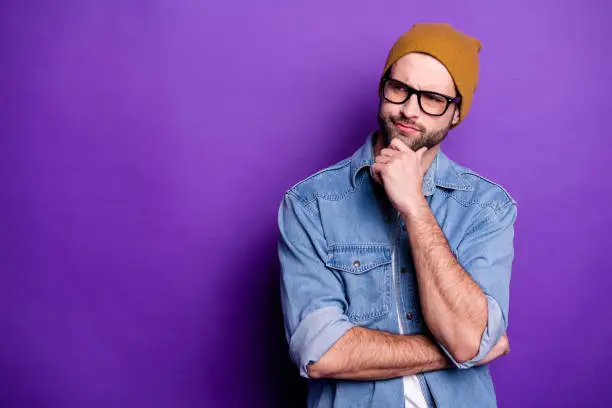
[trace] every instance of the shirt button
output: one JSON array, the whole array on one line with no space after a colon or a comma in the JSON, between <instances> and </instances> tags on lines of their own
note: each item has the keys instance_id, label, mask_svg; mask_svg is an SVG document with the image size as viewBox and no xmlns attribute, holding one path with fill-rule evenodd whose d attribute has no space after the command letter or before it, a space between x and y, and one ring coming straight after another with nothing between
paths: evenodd
<instances>
[{"instance_id":1,"label":"shirt button","mask_svg":"<svg viewBox=\"0 0 612 408\"><path fill-rule=\"evenodd\" d=\"M407 272L407 268L406 267L402 267L401 269L401 273L406 273Z\"/></svg>"},{"instance_id":2,"label":"shirt button","mask_svg":"<svg viewBox=\"0 0 612 408\"><path fill-rule=\"evenodd\" d=\"M402 227L403 232L404 231L406 231L406 227L404 224Z\"/></svg>"},{"instance_id":3,"label":"shirt button","mask_svg":"<svg viewBox=\"0 0 612 408\"><path fill-rule=\"evenodd\" d=\"M353 263L353 266L358 267L360 266L360 262L357 260L356 259Z\"/></svg>"},{"instance_id":4,"label":"shirt button","mask_svg":"<svg viewBox=\"0 0 612 408\"><path fill-rule=\"evenodd\" d=\"M412 313L408 313L407 312L406 317L408 320L412 320L413 319L413 315Z\"/></svg>"}]
</instances>

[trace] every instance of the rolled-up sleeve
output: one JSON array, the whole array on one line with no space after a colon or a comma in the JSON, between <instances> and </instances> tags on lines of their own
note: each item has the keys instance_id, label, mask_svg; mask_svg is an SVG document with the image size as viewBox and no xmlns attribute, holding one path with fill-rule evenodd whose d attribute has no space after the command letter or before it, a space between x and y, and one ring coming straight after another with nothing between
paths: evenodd
<instances>
[{"instance_id":1,"label":"rolled-up sleeve","mask_svg":"<svg viewBox=\"0 0 612 408\"><path fill-rule=\"evenodd\" d=\"M448 350L440 342L439 344L456 368L465 369L472 367L487 356L506 331L508 324L509 290L511 271L514 255L514 225L517 214L516 202L512 201L499 208L488 208L462 240L457 249L457 259L464 269L482 289L486 298L488 313L487 324L481 338L478 353L473 359L461 363L456 361Z\"/></svg>"},{"instance_id":2,"label":"rolled-up sleeve","mask_svg":"<svg viewBox=\"0 0 612 408\"><path fill-rule=\"evenodd\" d=\"M279 230L278 249L281 272L281 297L285 330L292 360L297 365L302 376L308 378L307 364L316 362L326 353L341 336L353 326L345 314L347 305L341 278L337 272L327 267L325 263L327 247L319 217L315 209L310 210L300 198L290 190L284 196L278 211L278 226Z\"/></svg>"}]
</instances>

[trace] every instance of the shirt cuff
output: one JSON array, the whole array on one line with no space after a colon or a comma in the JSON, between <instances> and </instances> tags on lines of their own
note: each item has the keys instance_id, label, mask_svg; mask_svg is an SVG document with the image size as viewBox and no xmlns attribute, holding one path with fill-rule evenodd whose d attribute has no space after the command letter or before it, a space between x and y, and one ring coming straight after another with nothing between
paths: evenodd
<instances>
[{"instance_id":1,"label":"shirt cuff","mask_svg":"<svg viewBox=\"0 0 612 408\"><path fill-rule=\"evenodd\" d=\"M504 333L506 328L500 306L494 298L488 295L484 295L486 296L488 311L488 320L487 325L482 335L477 355L470 360L461 363L457 362L449 351L440 342L439 344L450 360L458 369L467 369L472 367L477 363L485 358L497 343Z\"/></svg>"},{"instance_id":2,"label":"shirt cuff","mask_svg":"<svg viewBox=\"0 0 612 408\"><path fill-rule=\"evenodd\" d=\"M299 368L301 377L309 378L307 368L308 364L318 361L338 340L345 333L354 326L340 308L332 306L319 309L309 314L299 325L291 337L290 344L290 353L292 360Z\"/></svg>"}]
</instances>

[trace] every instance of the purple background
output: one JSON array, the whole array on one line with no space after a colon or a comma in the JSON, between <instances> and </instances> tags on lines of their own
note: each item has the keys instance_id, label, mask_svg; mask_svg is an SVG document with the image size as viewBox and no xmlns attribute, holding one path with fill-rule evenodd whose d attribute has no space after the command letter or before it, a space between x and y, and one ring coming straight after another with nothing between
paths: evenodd
<instances>
[{"instance_id":1,"label":"purple background","mask_svg":"<svg viewBox=\"0 0 612 408\"><path fill-rule=\"evenodd\" d=\"M275 215L283 192L300 179L351 154L376 126L377 82L387 52L395 39L417 21L447 21L482 40L480 85L470 114L442 145L451 158L504 185L519 202L510 317L511 354L491 365L500 407L609 407L612 327L610 233L612 227L609 134L612 89L611 6L607 2L551 1L329 1L285 2L281 1L199 2L184 0L149 1L55 1L3 1L1 6L0 123L1 215L0 229L0 407L297 407L305 389L288 360L280 319Z\"/></svg>"}]
</instances>

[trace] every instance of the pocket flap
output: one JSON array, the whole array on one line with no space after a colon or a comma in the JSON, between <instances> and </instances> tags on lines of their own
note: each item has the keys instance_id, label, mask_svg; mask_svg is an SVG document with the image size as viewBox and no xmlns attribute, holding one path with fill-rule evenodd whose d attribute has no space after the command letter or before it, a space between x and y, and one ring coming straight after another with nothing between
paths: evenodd
<instances>
[{"instance_id":1,"label":"pocket flap","mask_svg":"<svg viewBox=\"0 0 612 408\"><path fill-rule=\"evenodd\" d=\"M391 263L391 254L390 245L381 243L379 244L336 244L328 246L328 258L326 262L326 266L336 269L355 274L361 274L379 266Z\"/></svg>"}]
</instances>

